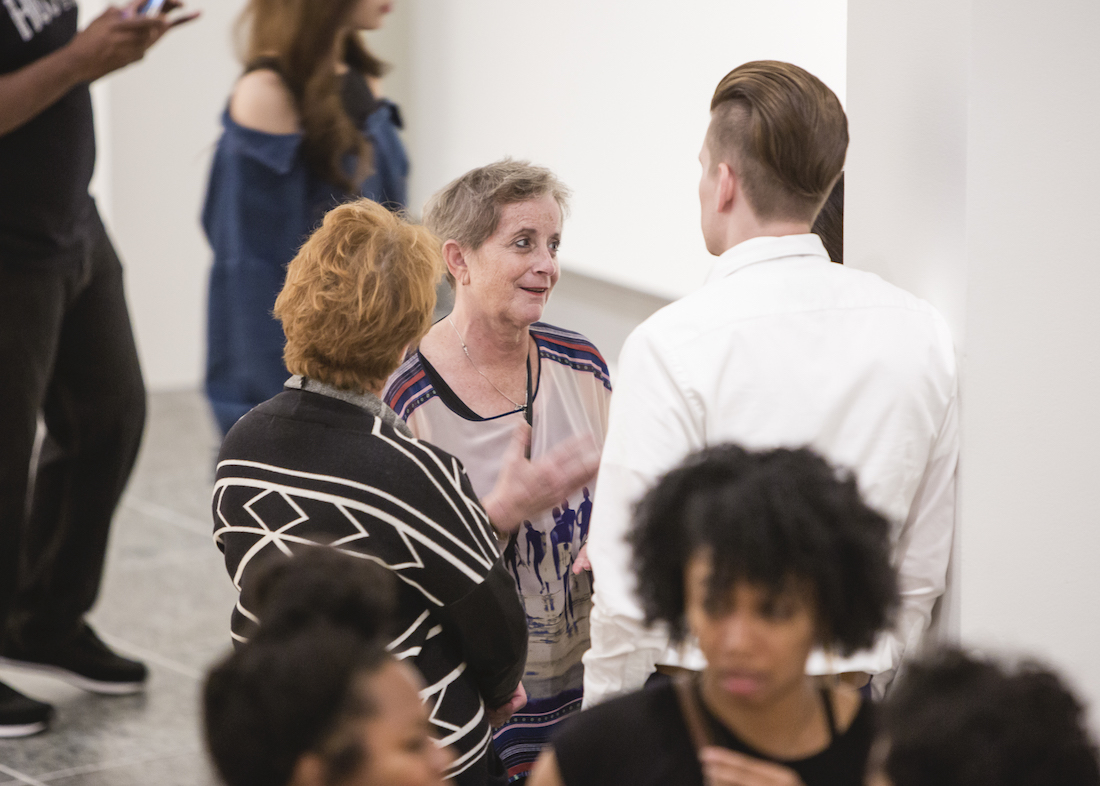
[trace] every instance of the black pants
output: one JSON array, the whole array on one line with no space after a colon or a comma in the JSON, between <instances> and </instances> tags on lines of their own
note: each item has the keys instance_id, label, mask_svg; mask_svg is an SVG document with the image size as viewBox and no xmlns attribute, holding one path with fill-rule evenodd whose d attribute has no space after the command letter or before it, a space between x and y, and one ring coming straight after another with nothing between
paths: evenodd
<instances>
[{"instance_id":1,"label":"black pants","mask_svg":"<svg viewBox=\"0 0 1100 786\"><path fill-rule=\"evenodd\" d=\"M145 392L123 290L122 266L101 224L96 219L93 242L78 269L54 271L16 264L0 249L0 432L0 636L12 637L32 652L64 646L77 632L98 594L111 519L137 456L145 415ZM35 473L30 468L38 414L42 413L47 431Z\"/></svg>"}]
</instances>

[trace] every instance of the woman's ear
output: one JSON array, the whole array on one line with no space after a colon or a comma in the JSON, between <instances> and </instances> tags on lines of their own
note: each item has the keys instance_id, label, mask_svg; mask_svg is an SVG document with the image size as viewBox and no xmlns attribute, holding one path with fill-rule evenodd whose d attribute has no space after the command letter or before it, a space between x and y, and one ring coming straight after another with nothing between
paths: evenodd
<instances>
[{"instance_id":1,"label":"woman's ear","mask_svg":"<svg viewBox=\"0 0 1100 786\"><path fill-rule=\"evenodd\" d=\"M469 283L469 269L467 263L467 253L454 239L449 239L442 245L442 255L448 270L455 280L457 286Z\"/></svg>"}]
</instances>

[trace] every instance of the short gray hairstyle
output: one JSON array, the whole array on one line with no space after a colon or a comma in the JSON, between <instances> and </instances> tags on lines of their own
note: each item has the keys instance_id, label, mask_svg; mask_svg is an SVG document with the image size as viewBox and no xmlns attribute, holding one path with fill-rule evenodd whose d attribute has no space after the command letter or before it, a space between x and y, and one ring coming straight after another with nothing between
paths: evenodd
<instances>
[{"instance_id":1,"label":"short gray hairstyle","mask_svg":"<svg viewBox=\"0 0 1100 786\"><path fill-rule=\"evenodd\" d=\"M450 183L430 199L425 209L424 224L443 242L453 240L466 249L476 250L496 231L504 206L550 195L555 199L564 217L568 214L570 191L549 169L533 165L529 162L506 159L471 170ZM455 282L448 270L447 277L453 288Z\"/></svg>"}]
</instances>

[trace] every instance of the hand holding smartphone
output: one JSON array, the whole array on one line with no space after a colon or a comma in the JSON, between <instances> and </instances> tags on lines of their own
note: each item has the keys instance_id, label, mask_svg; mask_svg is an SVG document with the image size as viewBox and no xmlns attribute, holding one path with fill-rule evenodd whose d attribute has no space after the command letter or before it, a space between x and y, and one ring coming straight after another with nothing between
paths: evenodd
<instances>
[{"instance_id":1,"label":"hand holding smartphone","mask_svg":"<svg viewBox=\"0 0 1100 786\"><path fill-rule=\"evenodd\" d=\"M151 16L162 12L162 10L165 4L165 0L146 0L138 7L138 14L142 16Z\"/></svg>"},{"instance_id":2,"label":"hand holding smartphone","mask_svg":"<svg viewBox=\"0 0 1100 786\"><path fill-rule=\"evenodd\" d=\"M154 22L159 31L154 39L149 42L150 46L168 29L174 28L192 21L200 16L200 12L196 11L179 15L169 19L168 15L183 8L183 0L130 0L122 11L122 19L138 20L143 19L149 20L141 25L146 26Z\"/></svg>"}]
</instances>

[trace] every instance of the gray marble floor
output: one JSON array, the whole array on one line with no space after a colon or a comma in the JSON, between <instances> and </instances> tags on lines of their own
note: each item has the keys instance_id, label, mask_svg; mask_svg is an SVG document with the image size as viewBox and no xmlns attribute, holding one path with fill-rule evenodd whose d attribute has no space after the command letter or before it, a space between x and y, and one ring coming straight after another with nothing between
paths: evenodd
<instances>
[{"instance_id":1,"label":"gray marble floor","mask_svg":"<svg viewBox=\"0 0 1100 786\"><path fill-rule=\"evenodd\" d=\"M19 740L0 740L0 786L15 784L63 786L213 786L216 782L205 759L199 723L199 691L203 674L210 663L228 649L228 621L235 594L217 550L210 538L209 496L217 438L203 400L197 392L152 394L145 439L134 475L115 521L102 591L90 619L103 638L125 654L145 660L152 674L145 694L127 697L97 697L51 679L0 669L0 677L29 695L55 703L57 713L52 728L44 734Z\"/></svg>"}]
</instances>

